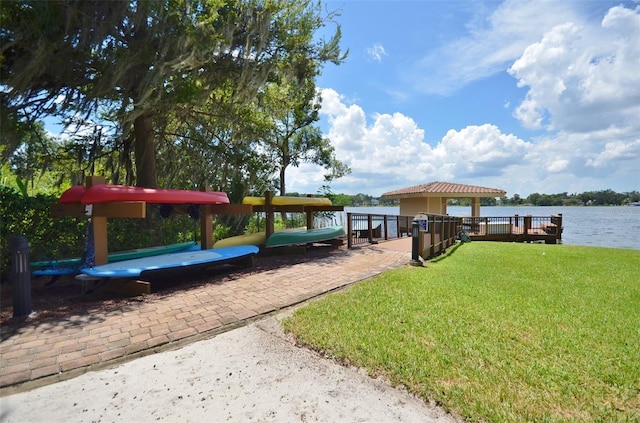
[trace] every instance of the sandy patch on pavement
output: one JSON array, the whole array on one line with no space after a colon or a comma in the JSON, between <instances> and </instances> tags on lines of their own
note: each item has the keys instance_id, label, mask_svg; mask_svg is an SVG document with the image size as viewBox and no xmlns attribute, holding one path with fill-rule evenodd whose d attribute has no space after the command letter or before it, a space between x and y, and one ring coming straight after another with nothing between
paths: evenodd
<instances>
[{"instance_id":1,"label":"sandy patch on pavement","mask_svg":"<svg viewBox=\"0 0 640 423\"><path fill-rule=\"evenodd\" d=\"M372 379L362 371L336 364L307 349L294 346L283 333L277 315L179 349L146 356L109 369L87 373L75 378L21 393L0 398L0 422L100 422L123 421L150 422L164 421L197 422L312 422L428 422L449 423L458 421L438 407L427 404L401 389L397 389L380 379Z\"/></svg>"}]
</instances>

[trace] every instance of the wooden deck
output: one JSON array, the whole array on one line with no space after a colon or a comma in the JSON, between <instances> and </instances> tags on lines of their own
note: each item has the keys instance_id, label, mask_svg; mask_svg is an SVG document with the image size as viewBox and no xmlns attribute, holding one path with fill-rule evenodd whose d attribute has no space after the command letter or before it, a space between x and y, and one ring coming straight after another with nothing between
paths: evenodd
<instances>
[{"instance_id":1,"label":"wooden deck","mask_svg":"<svg viewBox=\"0 0 640 423\"><path fill-rule=\"evenodd\" d=\"M462 225L461 229L473 240L519 242L531 242L542 241L548 244L554 244L560 242L562 238L562 214L549 216L519 216L517 215L509 217L466 217L462 219Z\"/></svg>"}]
</instances>

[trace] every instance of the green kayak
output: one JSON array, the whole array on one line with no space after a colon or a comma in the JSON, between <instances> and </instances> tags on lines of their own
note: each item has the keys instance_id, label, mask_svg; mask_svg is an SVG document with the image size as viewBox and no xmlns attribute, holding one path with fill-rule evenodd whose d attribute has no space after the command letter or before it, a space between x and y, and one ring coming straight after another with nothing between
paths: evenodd
<instances>
[{"instance_id":1,"label":"green kayak","mask_svg":"<svg viewBox=\"0 0 640 423\"><path fill-rule=\"evenodd\" d=\"M343 226L333 226L324 228L310 229L288 230L275 232L267 239L266 246L271 247L301 245L309 243L326 241L334 239L345 235L345 231Z\"/></svg>"},{"instance_id":2,"label":"green kayak","mask_svg":"<svg viewBox=\"0 0 640 423\"><path fill-rule=\"evenodd\" d=\"M195 241L190 241L181 243L150 247L130 250L112 253L108 254L108 261L113 262L153 256L181 251L189 249L195 246ZM47 268L58 268L71 267L71 268L80 266L82 259L80 258L69 258L67 259L39 261L30 263L32 268L38 268L42 267Z\"/></svg>"}]
</instances>

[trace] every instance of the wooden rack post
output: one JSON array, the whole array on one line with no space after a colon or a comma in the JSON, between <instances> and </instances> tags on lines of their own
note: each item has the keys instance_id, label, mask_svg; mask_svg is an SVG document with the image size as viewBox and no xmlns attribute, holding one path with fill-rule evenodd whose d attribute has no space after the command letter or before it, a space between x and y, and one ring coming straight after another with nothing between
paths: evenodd
<instances>
[{"instance_id":1,"label":"wooden rack post","mask_svg":"<svg viewBox=\"0 0 640 423\"><path fill-rule=\"evenodd\" d=\"M146 218L146 202L114 202L112 203L101 203L89 205L84 205L80 203L74 204L61 204L57 203L52 205L51 210L52 215L62 217L81 217L85 216L91 218L94 233L93 237L95 257L95 265L107 264L108 260L107 218L111 217L126 218ZM93 186L105 183L105 178L98 176L87 176L85 184L87 189Z\"/></svg>"}]
</instances>

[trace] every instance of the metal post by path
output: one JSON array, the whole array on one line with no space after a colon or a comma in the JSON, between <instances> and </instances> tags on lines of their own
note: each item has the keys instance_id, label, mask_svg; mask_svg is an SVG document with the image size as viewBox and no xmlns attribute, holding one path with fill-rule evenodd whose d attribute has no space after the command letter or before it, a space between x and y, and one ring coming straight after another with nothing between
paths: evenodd
<instances>
[{"instance_id":1,"label":"metal post by path","mask_svg":"<svg viewBox=\"0 0 640 423\"><path fill-rule=\"evenodd\" d=\"M413 219L412 224L412 258L409 265L416 266L422 266L422 263L419 258L419 235L420 227L419 221Z\"/></svg>"},{"instance_id":2,"label":"metal post by path","mask_svg":"<svg viewBox=\"0 0 640 423\"><path fill-rule=\"evenodd\" d=\"M27 239L22 236L11 238L9 245L11 256L11 273L12 285L13 307L13 317L22 317L30 315L32 311L31 294L30 248Z\"/></svg>"}]
</instances>

